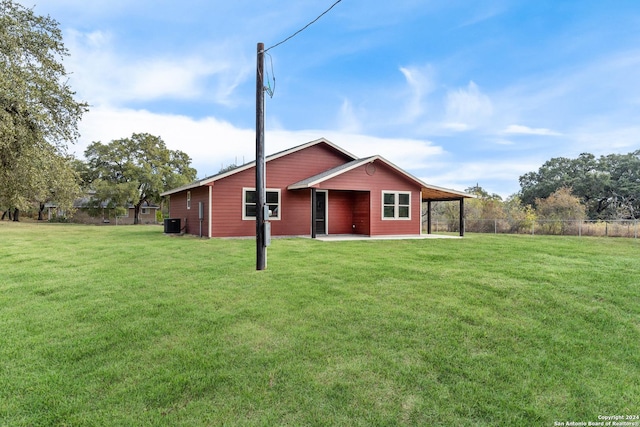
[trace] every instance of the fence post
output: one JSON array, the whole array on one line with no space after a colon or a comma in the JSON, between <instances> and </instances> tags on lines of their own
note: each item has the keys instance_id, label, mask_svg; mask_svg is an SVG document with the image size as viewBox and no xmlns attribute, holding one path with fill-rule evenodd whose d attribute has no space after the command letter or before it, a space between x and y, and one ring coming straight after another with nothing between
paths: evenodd
<instances>
[{"instance_id":1,"label":"fence post","mask_svg":"<svg viewBox=\"0 0 640 427\"><path fill-rule=\"evenodd\" d=\"M498 220L494 219L494 234L497 234L497 221Z\"/></svg>"}]
</instances>

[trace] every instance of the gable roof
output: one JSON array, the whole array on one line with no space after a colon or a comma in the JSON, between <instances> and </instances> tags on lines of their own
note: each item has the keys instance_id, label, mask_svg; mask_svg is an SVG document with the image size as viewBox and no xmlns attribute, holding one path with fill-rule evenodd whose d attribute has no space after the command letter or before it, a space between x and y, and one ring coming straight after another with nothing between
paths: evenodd
<instances>
[{"instance_id":1,"label":"gable roof","mask_svg":"<svg viewBox=\"0 0 640 427\"><path fill-rule=\"evenodd\" d=\"M357 159L331 169L288 186L287 189L291 190L309 188L354 169L367 163L371 163L375 160L381 158L380 156L373 156L367 158Z\"/></svg>"},{"instance_id":2,"label":"gable roof","mask_svg":"<svg viewBox=\"0 0 640 427\"><path fill-rule=\"evenodd\" d=\"M424 182L382 157L377 155L365 158L357 159L306 179L293 184L287 187L290 190L309 188L313 187L323 182L364 165L376 161L380 161L411 181L421 187L423 200L439 200L443 201L450 200L456 200L462 198L472 198L476 196L455 190L448 189L424 183Z\"/></svg>"},{"instance_id":3,"label":"gable roof","mask_svg":"<svg viewBox=\"0 0 640 427\"><path fill-rule=\"evenodd\" d=\"M439 201L458 200L462 198L475 198L475 196L462 192L427 184L379 155L359 159L352 154L324 138L320 138L265 157L265 163L319 144L324 144L351 159L346 163L288 186L289 190L309 188L361 166L376 161L382 162L399 174L416 183L421 189L423 200ZM199 187L255 167L256 161L254 160L231 170L210 176L162 193L161 196L166 196Z\"/></svg>"},{"instance_id":4,"label":"gable roof","mask_svg":"<svg viewBox=\"0 0 640 427\"><path fill-rule=\"evenodd\" d=\"M161 196L165 196L199 187L249 169L256 166L256 162L255 160L238 167L222 173L217 174L198 180L177 188L169 190L160 194ZM325 144L347 157L355 160L357 157L324 138L320 138L280 152L270 155L265 158L265 163L305 149L318 144Z\"/></svg>"}]
</instances>

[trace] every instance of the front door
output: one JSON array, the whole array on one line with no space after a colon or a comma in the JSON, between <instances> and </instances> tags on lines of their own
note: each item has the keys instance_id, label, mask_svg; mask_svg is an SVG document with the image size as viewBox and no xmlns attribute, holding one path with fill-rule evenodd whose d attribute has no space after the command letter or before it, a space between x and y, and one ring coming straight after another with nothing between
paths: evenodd
<instances>
[{"instance_id":1,"label":"front door","mask_svg":"<svg viewBox=\"0 0 640 427\"><path fill-rule=\"evenodd\" d=\"M316 220L315 226L315 230L316 234L327 234L327 216L326 211L327 191L317 191L316 195L315 216Z\"/></svg>"}]
</instances>

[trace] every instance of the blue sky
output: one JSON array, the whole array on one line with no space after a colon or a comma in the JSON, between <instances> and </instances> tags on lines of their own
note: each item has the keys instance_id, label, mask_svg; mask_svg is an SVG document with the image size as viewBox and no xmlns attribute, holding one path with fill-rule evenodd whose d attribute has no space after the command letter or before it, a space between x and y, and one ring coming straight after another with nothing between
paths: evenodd
<instances>
[{"instance_id":1,"label":"blue sky","mask_svg":"<svg viewBox=\"0 0 640 427\"><path fill-rule=\"evenodd\" d=\"M428 183L460 190L477 184L504 197L519 191L518 176L537 169L550 157L575 157L584 151L596 154L627 153L640 148L640 4L636 1L516 1L344 0L297 37L269 51L266 68L275 78L275 94L266 101L266 149L267 155L324 136L359 157L379 154ZM189 153L200 177L215 174L222 166L250 161L255 158L255 79L257 42L272 46L297 31L333 4L334 0L264 0L260 2L241 0L18 0L42 15L50 15L59 22L71 55L65 62L78 98L92 105L79 127L83 137L69 150L81 156L90 141L106 142L142 131L161 136L170 148Z\"/></svg>"}]
</instances>

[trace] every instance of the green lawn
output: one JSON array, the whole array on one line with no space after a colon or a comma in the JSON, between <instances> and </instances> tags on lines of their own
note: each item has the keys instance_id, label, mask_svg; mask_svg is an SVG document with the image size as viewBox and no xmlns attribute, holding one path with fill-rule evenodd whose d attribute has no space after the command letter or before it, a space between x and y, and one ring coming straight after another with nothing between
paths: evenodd
<instances>
[{"instance_id":1,"label":"green lawn","mask_svg":"<svg viewBox=\"0 0 640 427\"><path fill-rule=\"evenodd\" d=\"M268 270L255 272L255 240L224 240L166 236L155 226L92 227L0 222L0 426L68 426L333 425L552 426L556 422L597 422L599 415L635 415L640 413L640 242L634 239L469 235L463 239L385 241L321 242L308 239L275 239L268 251Z\"/></svg>"}]
</instances>

